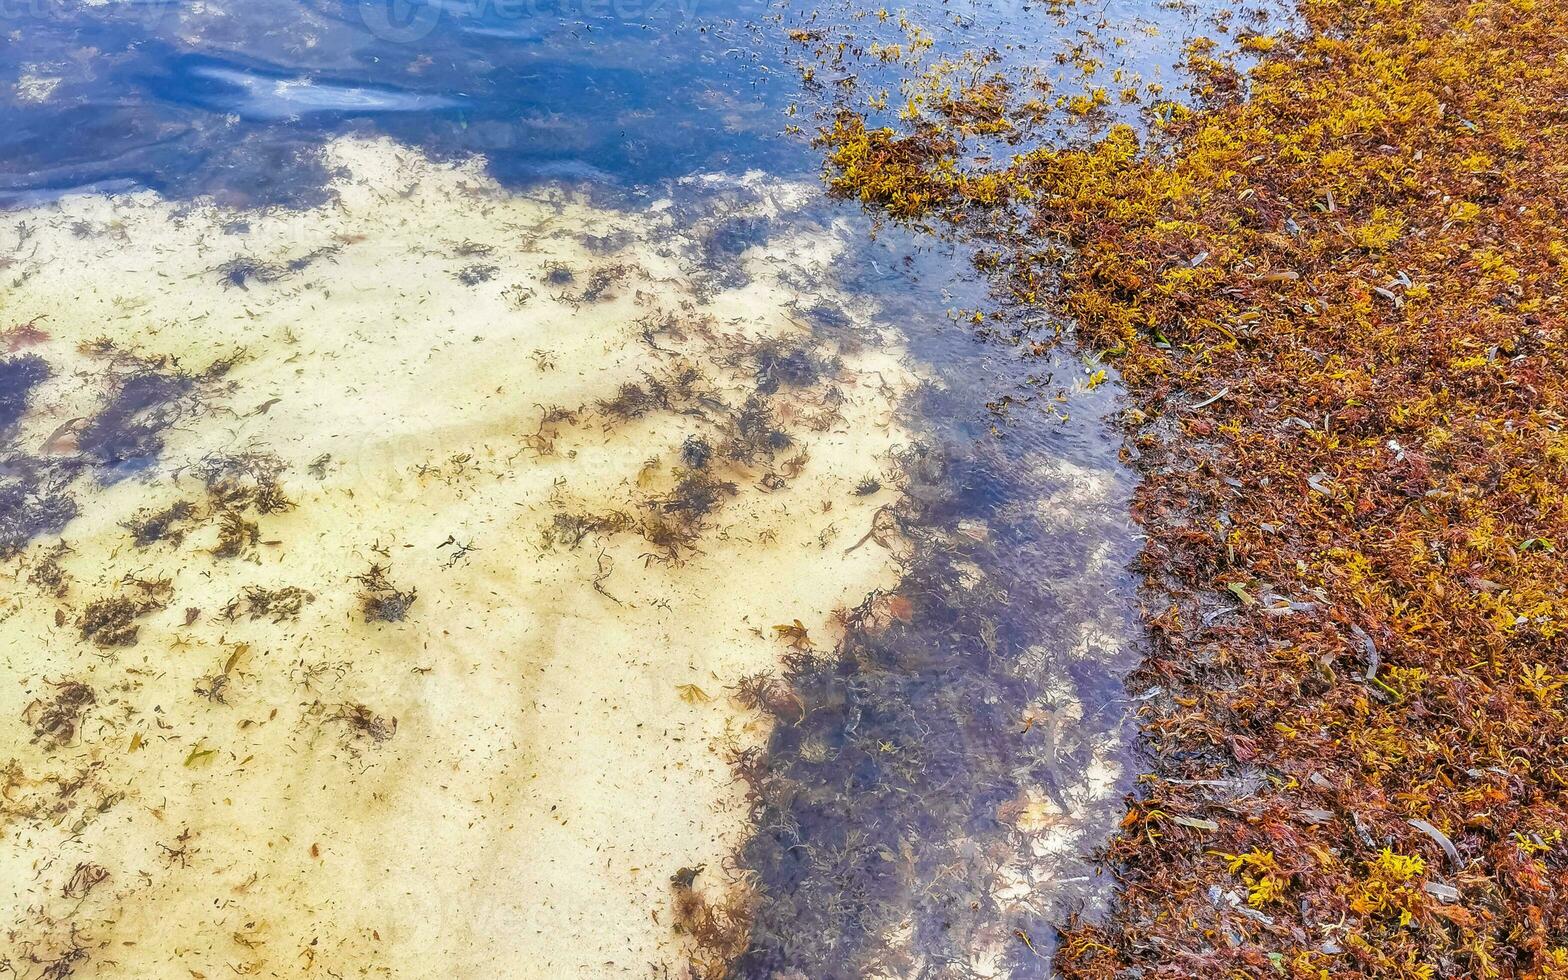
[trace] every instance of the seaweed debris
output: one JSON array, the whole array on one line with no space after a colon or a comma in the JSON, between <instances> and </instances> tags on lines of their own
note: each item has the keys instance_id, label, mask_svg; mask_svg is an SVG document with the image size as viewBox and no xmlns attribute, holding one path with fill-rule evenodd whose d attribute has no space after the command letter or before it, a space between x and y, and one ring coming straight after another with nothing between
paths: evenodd
<instances>
[{"instance_id":1,"label":"seaweed debris","mask_svg":"<svg viewBox=\"0 0 1568 980\"><path fill-rule=\"evenodd\" d=\"M368 570L355 578L361 587L359 595L360 608L366 622L402 622L417 599L417 589L400 589L390 581L388 567L374 562Z\"/></svg>"},{"instance_id":2,"label":"seaweed debris","mask_svg":"<svg viewBox=\"0 0 1568 980\"><path fill-rule=\"evenodd\" d=\"M149 580L127 577L116 594L88 603L77 622L82 638L100 647L133 646L137 641L139 630L137 620L153 612L166 608L173 595L172 583L168 579Z\"/></svg>"},{"instance_id":3,"label":"seaweed debris","mask_svg":"<svg viewBox=\"0 0 1568 980\"><path fill-rule=\"evenodd\" d=\"M342 251L338 245L319 247L295 258L279 261L269 261L241 255L222 263L215 271L226 288L237 288L247 291L250 283L273 284L305 270L320 259L332 257Z\"/></svg>"},{"instance_id":4,"label":"seaweed debris","mask_svg":"<svg viewBox=\"0 0 1568 980\"><path fill-rule=\"evenodd\" d=\"M820 132L830 189L899 219L986 230L989 268L1012 305L1049 303L1076 324L1076 339L1118 370L1130 393L1128 450L1144 475L1135 510L1148 540L1140 562L1153 647L1136 679L1153 767L1106 856L1123 886L1111 919L1070 923L1054 959L1063 976L1556 977L1568 970L1567 782L1560 762L1568 672L1568 502L1568 393L1563 92L1568 86L1568 8L1522 0L1303 0L1303 33L1243 37L1257 64L1245 68L1201 38L1187 48L1195 105L1150 101L1139 128L1119 123L1075 142L996 156L968 152L976 114L915 112L898 128L873 126L847 105ZM1104 99L1085 96L1068 111L1089 120ZM1014 100L1005 114L1022 128L1033 108ZM1024 338L1046 350L1056 337Z\"/></svg>"},{"instance_id":5,"label":"seaweed debris","mask_svg":"<svg viewBox=\"0 0 1568 980\"><path fill-rule=\"evenodd\" d=\"M315 600L315 595L297 586L287 586L276 589L269 589L258 586L247 586L240 595L229 601L224 611L225 617L232 621L243 615L252 620L266 618L275 623L297 620L305 605Z\"/></svg>"},{"instance_id":6,"label":"seaweed debris","mask_svg":"<svg viewBox=\"0 0 1568 980\"><path fill-rule=\"evenodd\" d=\"M159 541L167 541L176 546L183 540L184 530L182 526L190 522L196 514L196 507L191 501L180 500L159 511L143 511L122 525L131 532L133 541L138 548L145 548Z\"/></svg>"},{"instance_id":7,"label":"seaweed debris","mask_svg":"<svg viewBox=\"0 0 1568 980\"><path fill-rule=\"evenodd\" d=\"M60 533L78 512L77 503L68 491L71 475L69 469L35 457L18 455L0 459L0 559L8 559L18 554L36 537Z\"/></svg>"},{"instance_id":8,"label":"seaweed debris","mask_svg":"<svg viewBox=\"0 0 1568 980\"><path fill-rule=\"evenodd\" d=\"M50 683L55 689L53 697L47 700L39 699L32 702L24 712L24 721L32 726L34 743L41 742L52 748L67 745L74 741L86 712L97 702L96 692L87 684L73 680L64 680Z\"/></svg>"},{"instance_id":9,"label":"seaweed debris","mask_svg":"<svg viewBox=\"0 0 1568 980\"><path fill-rule=\"evenodd\" d=\"M389 740L397 731L397 718L386 718L379 716L366 706L358 703L347 703L337 707L327 720L343 724L349 737L353 739L364 739L376 744Z\"/></svg>"}]
</instances>

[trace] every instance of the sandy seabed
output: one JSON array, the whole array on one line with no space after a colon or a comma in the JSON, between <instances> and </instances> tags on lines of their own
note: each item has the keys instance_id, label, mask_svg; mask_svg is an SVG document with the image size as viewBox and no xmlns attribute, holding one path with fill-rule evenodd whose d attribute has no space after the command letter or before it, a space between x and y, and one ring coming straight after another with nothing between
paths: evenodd
<instances>
[{"instance_id":1,"label":"sandy seabed","mask_svg":"<svg viewBox=\"0 0 1568 980\"><path fill-rule=\"evenodd\" d=\"M813 643L833 643L835 611L897 581L897 568L875 544L854 548L893 493L870 484L905 438L894 409L915 380L898 345L868 326L875 314L839 297L853 331L811 329L799 284L832 299L833 230L788 220L794 198L786 185L747 198L773 232L735 257L741 275L713 276L662 200L637 213L595 207L563 189L508 194L471 164L438 164L388 141L339 141L325 149L338 172L332 203L309 211L237 212L140 195L83 196L8 217L0 314L14 356L40 357L50 368L7 441L35 469L53 467L78 512L60 534L40 533L0 568L0 917L12 970L31 978L63 962L79 977L378 976L568 977L680 972L686 951L669 915L672 874L704 866L699 887L725 889L724 860L747 832L746 803L726 764L727 752L762 743L767 727L726 695L742 677L775 668L788 640L773 627L798 620ZM139 433L129 453L85 446L117 420Z\"/></svg>"}]
</instances>

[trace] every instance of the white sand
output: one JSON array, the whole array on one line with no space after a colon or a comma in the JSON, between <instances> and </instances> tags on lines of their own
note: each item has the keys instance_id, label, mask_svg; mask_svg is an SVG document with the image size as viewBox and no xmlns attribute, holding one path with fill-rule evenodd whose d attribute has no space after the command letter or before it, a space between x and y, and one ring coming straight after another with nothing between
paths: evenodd
<instances>
[{"instance_id":1,"label":"white sand","mask_svg":"<svg viewBox=\"0 0 1568 980\"><path fill-rule=\"evenodd\" d=\"M556 515L628 512L672 487L681 441L714 425L668 411L614 426L592 408L623 385L684 359L699 366L732 408L754 387L747 363L720 365L739 338L800 336L781 275L831 281L832 235L799 231L751 251L752 284L708 295L697 289L667 218L595 209L561 192L507 195L471 166L436 165L389 142L340 141L326 151L345 169L336 204L304 213L240 213L170 204L153 196L81 197L7 219L0 327L38 317L55 377L37 392L19 444L35 452L64 421L93 414L103 399L106 362L76 349L101 335L144 355L172 354L191 372L243 348L245 353L207 409L180 422L150 478L76 487L83 513L65 530L67 591L58 598L29 581L52 540L0 568L0 738L0 810L0 925L21 974L80 944L76 977L575 977L682 973L685 949L671 927L669 877L684 866L707 865L699 886L723 883L722 860L746 833L745 803L724 756L766 735L725 693L740 677L776 666L785 647L771 627L800 618L819 645L833 642L832 612L897 579L885 552L870 545L845 554L889 496L850 493L902 438L892 408L912 379L891 343L848 354L831 385L848 397L824 432L812 428L827 384L780 392L781 424L810 458L782 491L758 487L764 468L715 465L738 487L682 562L645 560L652 547L634 531L546 550L542 533ZM141 510L205 497L187 463L253 448L278 455L294 510L256 517L261 543L239 559L214 558L215 524L202 519L182 542L137 549L121 524ZM137 645L105 651L82 639L76 619L126 575L173 580L168 608L143 618ZM419 597L404 623L365 623L353 578L376 562ZM97 699L66 746L33 737L40 709L66 677L92 686ZM247 585L313 592L297 622L224 618L222 611ZM332 245L341 249L275 281L227 287L216 269L238 255L280 262ZM602 267L633 270L599 302L566 303ZM356 704L397 729L386 741L355 736L341 712ZM553 455L534 438L547 405L584 411L552 429ZM643 340L644 318L674 314L688 330ZM222 704L195 690L233 660ZM610 253L590 253L583 237L618 233L628 242ZM495 266L491 280L465 286L456 273L473 265ZM448 569L448 537L477 548ZM576 273L572 284L547 282L557 261ZM462 256L465 241L493 251Z\"/></svg>"}]
</instances>

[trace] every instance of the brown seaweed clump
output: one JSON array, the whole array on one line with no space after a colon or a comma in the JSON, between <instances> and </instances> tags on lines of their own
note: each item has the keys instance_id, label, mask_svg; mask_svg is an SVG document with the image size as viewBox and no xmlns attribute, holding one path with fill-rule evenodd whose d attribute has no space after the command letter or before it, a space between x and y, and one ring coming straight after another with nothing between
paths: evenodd
<instances>
[{"instance_id":1,"label":"brown seaweed clump","mask_svg":"<svg viewBox=\"0 0 1568 980\"><path fill-rule=\"evenodd\" d=\"M343 724L350 738L367 740L372 743L380 743L389 740L396 732L398 724L396 718L385 718L376 714L367 705L356 703L347 703L340 706L328 717L328 721Z\"/></svg>"},{"instance_id":2,"label":"brown seaweed clump","mask_svg":"<svg viewBox=\"0 0 1568 980\"><path fill-rule=\"evenodd\" d=\"M1568 774L1560 751L1568 720L1568 497L1568 316L1568 183L1561 94L1568 89L1568 6L1529 0L1302 0L1300 33L1240 37L1257 64L1239 65L1203 38L1187 47L1195 105L1149 104L1142 129L1116 124L1082 141L1000 156L970 152L974 120L1007 121L1007 90L988 91L983 109L874 129L848 106L821 133L830 188L897 217L982 226L1006 247L985 263L1017 304L1050 303L1128 387L1129 451L1144 475L1133 509L1143 529L1149 656L1135 679L1151 769L1107 853L1121 893L1108 921L1067 925L1054 965L1067 978L1199 976L1556 978L1568 975ZM1105 97L1080 96L1086 118Z\"/></svg>"},{"instance_id":3,"label":"brown seaweed clump","mask_svg":"<svg viewBox=\"0 0 1568 980\"><path fill-rule=\"evenodd\" d=\"M729 965L747 948L753 900L750 890L742 883L732 883L724 901L713 902L697 888L696 881L706 867L680 868L670 879L674 917L673 928L677 934L689 937L693 945L688 965L693 980L719 980L729 975Z\"/></svg>"},{"instance_id":4,"label":"brown seaweed clump","mask_svg":"<svg viewBox=\"0 0 1568 980\"><path fill-rule=\"evenodd\" d=\"M389 568L380 564L373 563L369 569L355 579L360 585L359 602L366 622L402 622L417 599L417 589L411 588L404 590L393 585L389 578Z\"/></svg>"},{"instance_id":5,"label":"brown seaweed clump","mask_svg":"<svg viewBox=\"0 0 1568 980\"><path fill-rule=\"evenodd\" d=\"M226 618L233 620L243 615L252 620L267 618L276 623L298 619L305 605L315 600L314 594L297 586L287 586L277 589L268 589L257 586L247 586L241 595L229 601L224 611Z\"/></svg>"},{"instance_id":6,"label":"brown seaweed clump","mask_svg":"<svg viewBox=\"0 0 1568 980\"><path fill-rule=\"evenodd\" d=\"M53 698L34 700L24 712L23 720L33 728L33 741L51 747L65 746L75 740L85 714L98 701L94 690L86 684L72 679L51 683L55 690Z\"/></svg>"},{"instance_id":7,"label":"brown seaweed clump","mask_svg":"<svg viewBox=\"0 0 1568 980\"><path fill-rule=\"evenodd\" d=\"M117 594L88 603L77 623L82 638L100 647L132 646L137 642L139 631L138 619L166 607L173 594L172 584L169 579L147 580L127 578Z\"/></svg>"},{"instance_id":8,"label":"brown seaweed clump","mask_svg":"<svg viewBox=\"0 0 1568 980\"><path fill-rule=\"evenodd\" d=\"M167 541L176 546L184 539L185 530L183 526L192 520L196 512L195 505L189 501L181 500L159 511L143 511L122 525L131 533L134 542L138 548L145 548L159 541Z\"/></svg>"}]
</instances>

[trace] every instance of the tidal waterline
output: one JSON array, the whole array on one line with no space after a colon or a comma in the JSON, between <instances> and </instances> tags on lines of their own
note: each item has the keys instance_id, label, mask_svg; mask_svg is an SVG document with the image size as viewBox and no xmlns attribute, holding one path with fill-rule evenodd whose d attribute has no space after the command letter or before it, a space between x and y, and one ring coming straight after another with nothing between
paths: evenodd
<instances>
[{"instance_id":1,"label":"tidal waterline","mask_svg":"<svg viewBox=\"0 0 1568 980\"><path fill-rule=\"evenodd\" d=\"M963 251L868 227L854 209L822 201L809 154L779 131L795 84L777 47L781 26L738 6L661 33L626 19L552 21L538 31L493 12L447 11L424 39L388 39L353 9L301 8L264 26L254 10L63 6L14 57L4 317L6 642L4 897L17 970L88 977L200 973L388 975L1045 976L1054 923L1109 893L1087 856L1114 823L1131 776L1123 675L1136 660L1127 479L1106 423L1115 392L1074 356L1027 360L1006 344L975 341L966 316L989 302Z\"/></svg>"}]
</instances>

